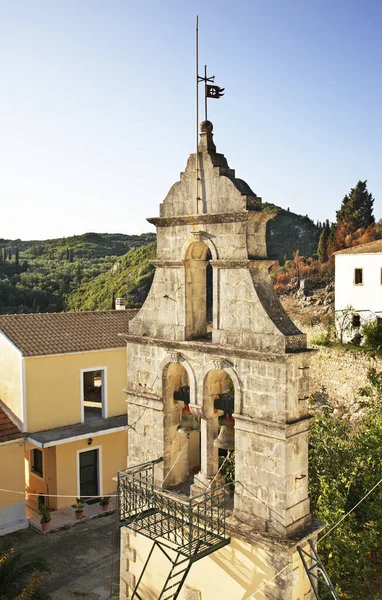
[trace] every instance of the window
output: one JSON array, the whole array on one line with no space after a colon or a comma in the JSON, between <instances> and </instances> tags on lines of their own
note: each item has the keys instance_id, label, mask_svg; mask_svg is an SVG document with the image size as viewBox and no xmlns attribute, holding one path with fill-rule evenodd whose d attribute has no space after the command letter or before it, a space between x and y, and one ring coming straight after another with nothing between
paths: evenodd
<instances>
[{"instance_id":1,"label":"window","mask_svg":"<svg viewBox=\"0 0 382 600\"><path fill-rule=\"evenodd\" d=\"M82 423L107 417L106 400L106 367L101 368L81 370L82 402L82 408L83 412Z\"/></svg>"},{"instance_id":2,"label":"window","mask_svg":"<svg viewBox=\"0 0 382 600\"><path fill-rule=\"evenodd\" d=\"M357 285L362 285L363 283L363 269L361 268L355 268L354 273L354 284Z\"/></svg>"},{"instance_id":3,"label":"window","mask_svg":"<svg viewBox=\"0 0 382 600\"><path fill-rule=\"evenodd\" d=\"M43 476L43 454L41 450L37 449L33 449L32 451L31 449L31 471L37 475L42 478Z\"/></svg>"},{"instance_id":4,"label":"window","mask_svg":"<svg viewBox=\"0 0 382 600\"><path fill-rule=\"evenodd\" d=\"M361 324L360 315L358 314L353 314L352 317L352 327L355 328L359 328Z\"/></svg>"}]
</instances>

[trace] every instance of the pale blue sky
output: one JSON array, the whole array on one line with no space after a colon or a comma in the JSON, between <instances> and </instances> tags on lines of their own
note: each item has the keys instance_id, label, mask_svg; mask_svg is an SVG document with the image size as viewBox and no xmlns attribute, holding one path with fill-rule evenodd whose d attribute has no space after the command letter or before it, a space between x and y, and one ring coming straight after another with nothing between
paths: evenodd
<instances>
[{"instance_id":1,"label":"pale blue sky","mask_svg":"<svg viewBox=\"0 0 382 600\"><path fill-rule=\"evenodd\" d=\"M236 171L262 199L317 219L333 219L344 195L360 179L368 179L369 190L374 194L376 218L382 217L381 118L382 72L382 2L378 0L206 0L202 1L176 0L0 0L0 188L1 208L0 237L38 239L82 233L86 231L136 233L152 230L144 218L155 216L170 186L176 181L195 145L194 54L195 16L199 14L201 68L206 62L219 85L226 88L224 99L209 102L209 116L214 124L216 145Z\"/></svg>"}]
</instances>

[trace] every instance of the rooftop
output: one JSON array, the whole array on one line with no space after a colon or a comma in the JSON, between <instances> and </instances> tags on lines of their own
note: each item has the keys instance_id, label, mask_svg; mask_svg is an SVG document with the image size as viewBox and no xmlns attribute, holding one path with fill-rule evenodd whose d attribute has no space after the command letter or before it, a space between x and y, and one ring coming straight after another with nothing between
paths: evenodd
<instances>
[{"instance_id":1,"label":"rooftop","mask_svg":"<svg viewBox=\"0 0 382 600\"><path fill-rule=\"evenodd\" d=\"M348 248L338 251L334 253L335 255L342 254L371 254L378 253L382 252L382 238L368 243Z\"/></svg>"},{"instance_id":2,"label":"rooftop","mask_svg":"<svg viewBox=\"0 0 382 600\"><path fill-rule=\"evenodd\" d=\"M0 406L0 443L6 442L22 438L24 436L15 424L14 424Z\"/></svg>"},{"instance_id":3,"label":"rooftop","mask_svg":"<svg viewBox=\"0 0 382 600\"><path fill-rule=\"evenodd\" d=\"M120 310L62 313L40 313L9 315L0 315L0 330L21 352L24 357L61 354L124 347L124 342L118 334L128 331L128 323L137 313L136 308L127 310Z\"/></svg>"}]
</instances>

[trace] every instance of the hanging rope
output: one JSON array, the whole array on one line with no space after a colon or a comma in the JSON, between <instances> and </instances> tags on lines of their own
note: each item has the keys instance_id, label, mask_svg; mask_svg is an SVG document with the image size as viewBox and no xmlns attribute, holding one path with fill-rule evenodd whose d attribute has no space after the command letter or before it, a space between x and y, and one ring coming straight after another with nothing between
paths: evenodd
<instances>
[{"instance_id":1,"label":"hanging rope","mask_svg":"<svg viewBox=\"0 0 382 600\"><path fill-rule=\"evenodd\" d=\"M187 446L185 444L178 454L177 458L176 459L170 469L165 478L164 478L162 483L161 486L163 489L163 485L166 480L169 476L171 472L177 463L180 458L181 455Z\"/></svg>"}]
</instances>

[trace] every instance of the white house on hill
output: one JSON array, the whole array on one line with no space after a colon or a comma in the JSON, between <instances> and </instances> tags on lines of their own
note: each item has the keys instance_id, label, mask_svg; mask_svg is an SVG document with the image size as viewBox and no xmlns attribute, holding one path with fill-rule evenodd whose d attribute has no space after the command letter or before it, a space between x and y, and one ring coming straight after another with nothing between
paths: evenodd
<instances>
[{"instance_id":1,"label":"white house on hill","mask_svg":"<svg viewBox=\"0 0 382 600\"><path fill-rule=\"evenodd\" d=\"M336 320L340 318L341 313L348 312L348 308L352 307L352 333L366 322L375 319L382 319L382 239L342 250L335 253L335 302Z\"/></svg>"}]
</instances>

